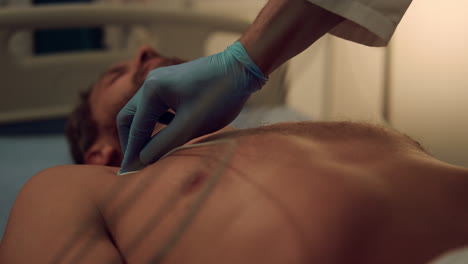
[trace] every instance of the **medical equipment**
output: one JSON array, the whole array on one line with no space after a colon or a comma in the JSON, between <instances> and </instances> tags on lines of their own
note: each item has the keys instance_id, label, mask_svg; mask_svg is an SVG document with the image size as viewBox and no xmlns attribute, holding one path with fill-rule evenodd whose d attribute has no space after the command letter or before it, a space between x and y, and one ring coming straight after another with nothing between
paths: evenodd
<instances>
[{"instance_id":1,"label":"medical equipment","mask_svg":"<svg viewBox=\"0 0 468 264\"><path fill-rule=\"evenodd\" d=\"M150 42L161 54L180 57L186 59L192 59L220 51L235 40L251 21L233 13L227 14L173 9L151 8L144 6L53 5L30 8L5 8L0 10L0 78L2 82L2 88L0 92L0 163L0 233L2 234L7 221L10 209L20 188L30 177L42 170L52 166L72 163L63 133L64 119L76 103L79 91L87 89L98 77L106 69L112 64L132 57L136 51L128 47L127 42L117 43L114 48L74 53L70 52L35 56L18 49L15 37L17 33L27 33L37 29L60 28L87 26L102 26L114 30L144 32ZM239 118L232 124L242 129L282 121L302 121L310 118L291 109L284 103L288 91L285 76L288 65L286 65L271 75L266 87L252 96Z\"/></svg>"},{"instance_id":2,"label":"medical equipment","mask_svg":"<svg viewBox=\"0 0 468 264\"><path fill-rule=\"evenodd\" d=\"M76 101L76 94L84 89L104 71L110 64L130 58L134 55L134 50L121 49L35 56L15 53L12 41L16 33L21 31L48 28L62 28L84 26L112 25L129 28L136 27L139 32L145 32L149 37L143 41L150 41L161 54L174 55L186 59L195 59L208 53L207 45L218 34L231 34L228 42L224 41L217 47L224 47L233 42L251 21L233 16L176 10L165 10L131 5L121 6L58 5L60 6L43 6L32 8L9 8L0 10L0 71L4 87L16 87L0 96L0 122L24 119L51 117L65 115L70 112ZM284 80L284 69L271 76L271 85L262 90L263 95L258 95L256 101L253 97L251 102L255 104L270 105L283 104L285 99ZM30 88L31 84L36 84L36 89ZM75 76L80 73L80 79ZM273 94L283 96L270 96Z\"/></svg>"}]
</instances>

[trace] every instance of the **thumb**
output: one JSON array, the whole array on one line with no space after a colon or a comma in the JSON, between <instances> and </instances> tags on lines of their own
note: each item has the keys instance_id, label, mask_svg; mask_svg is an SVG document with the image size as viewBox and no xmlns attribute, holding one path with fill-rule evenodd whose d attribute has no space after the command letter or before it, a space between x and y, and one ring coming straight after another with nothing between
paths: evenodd
<instances>
[{"instance_id":1,"label":"thumb","mask_svg":"<svg viewBox=\"0 0 468 264\"><path fill-rule=\"evenodd\" d=\"M123 173L142 169L145 165L139 159L139 153L151 138L151 134L155 125L162 115L166 112L167 108L162 102L156 102L155 106L151 106L151 104L147 102L143 102L137 110L133 118L129 132L127 147L126 147L123 161L121 167L120 173Z\"/></svg>"}]
</instances>

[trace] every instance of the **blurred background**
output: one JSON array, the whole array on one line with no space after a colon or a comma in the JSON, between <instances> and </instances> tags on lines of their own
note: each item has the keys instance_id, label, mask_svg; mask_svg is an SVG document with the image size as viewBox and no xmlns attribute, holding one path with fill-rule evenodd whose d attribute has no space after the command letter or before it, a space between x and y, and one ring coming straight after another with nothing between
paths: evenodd
<instances>
[{"instance_id":1,"label":"blurred background","mask_svg":"<svg viewBox=\"0 0 468 264\"><path fill-rule=\"evenodd\" d=\"M447 162L468 167L468 47L468 32L465 28L468 22L465 12L468 8L468 1L454 0L449 4L435 0L414 0L388 48L371 48L345 41L332 36L325 37L289 63L285 80L288 90L286 101L288 106L316 120L351 120L378 123L388 125L417 139L430 153ZM141 44L152 38L137 28L112 27L94 27L29 31L17 33L9 44L14 54L33 56L77 50L123 49L134 50ZM205 12L232 12L252 20L267 0L93 0L0 0L0 6L4 8L21 6L26 7L40 5L85 2L97 5L123 4L138 4L167 9L201 10ZM220 51L225 47L224 43L235 40L238 36L222 35L213 38L213 43L219 42L223 45L213 44L208 53ZM1 131L17 131L9 124L4 124ZM2 86L2 90L12 88Z\"/></svg>"}]
</instances>

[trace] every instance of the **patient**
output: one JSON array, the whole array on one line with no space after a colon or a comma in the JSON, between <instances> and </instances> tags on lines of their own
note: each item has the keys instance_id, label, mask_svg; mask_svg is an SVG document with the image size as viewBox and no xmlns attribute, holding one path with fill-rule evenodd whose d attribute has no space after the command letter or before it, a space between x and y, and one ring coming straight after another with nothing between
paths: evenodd
<instances>
[{"instance_id":1,"label":"patient","mask_svg":"<svg viewBox=\"0 0 468 264\"><path fill-rule=\"evenodd\" d=\"M113 166L119 166L122 159L122 153L119 141L116 124L116 116L120 110L136 92L142 85L149 71L156 68L183 63L182 59L164 57L149 46L146 45L141 47L133 60L117 64L113 66L103 74L96 83L92 85L91 89L85 92L81 96L81 102L71 115L67 124L66 133L69 142L72 155L76 163L81 164L89 164ZM157 124L159 129L165 126L161 124Z\"/></svg>"},{"instance_id":2,"label":"patient","mask_svg":"<svg viewBox=\"0 0 468 264\"><path fill-rule=\"evenodd\" d=\"M81 95L81 102L69 118L66 129L66 133L74 161L78 164L88 164L112 166L120 166L123 156L120 146L116 123L117 114L142 85L148 72L159 67L169 66L185 62L184 60L173 57L165 57L160 54L150 46L145 45L141 47L133 60L117 64L108 69L90 89ZM157 123L155 132L165 127L165 123ZM221 131L233 130L233 127L227 127ZM169 120L161 120L168 122Z\"/></svg>"},{"instance_id":3,"label":"patient","mask_svg":"<svg viewBox=\"0 0 468 264\"><path fill-rule=\"evenodd\" d=\"M194 147L179 150L134 174L118 176L118 167L87 165L73 165L51 168L36 175L24 186L14 205L0 250L0 263L279 263L355 263L404 264L425 263L449 250L468 245L468 169L447 164L432 157L415 141L394 131L370 125L345 122L304 122L300 123L286 123L253 129L224 132L196 139ZM137 75L132 73L166 60L160 57L146 60L143 51L133 63L144 61L142 69L131 63L123 64L100 79L88 98L96 125L97 136L83 146L82 163L118 165L121 158L113 117L138 86ZM132 89L127 89L123 83L133 83ZM125 89L127 97L116 96ZM202 207L195 207L199 200Z\"/></svg>"}]
</instances>

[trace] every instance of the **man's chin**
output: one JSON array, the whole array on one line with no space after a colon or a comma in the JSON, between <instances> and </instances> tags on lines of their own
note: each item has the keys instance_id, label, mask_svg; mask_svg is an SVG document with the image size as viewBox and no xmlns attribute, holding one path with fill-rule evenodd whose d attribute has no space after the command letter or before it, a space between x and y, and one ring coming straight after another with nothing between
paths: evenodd
<instances>
[{"instance_id":1,"label":"man's chin","mask_svg":"<svg viewBox=\"0 0 468 264\"><path fill-rule=\"evenodd\" d=\"M145 62L145 64L141 67L140 67L134 77L133 82L137 87L141 87L146 79L146 78L151 71L161 67L165 67L180 64L187 62L187 61L174 57L168 57L159 56L152 58Z\"/></svg>"}]
</instances>

